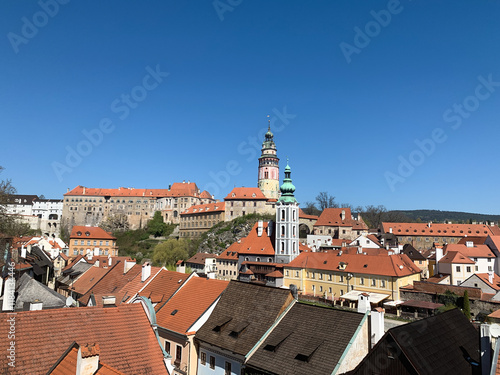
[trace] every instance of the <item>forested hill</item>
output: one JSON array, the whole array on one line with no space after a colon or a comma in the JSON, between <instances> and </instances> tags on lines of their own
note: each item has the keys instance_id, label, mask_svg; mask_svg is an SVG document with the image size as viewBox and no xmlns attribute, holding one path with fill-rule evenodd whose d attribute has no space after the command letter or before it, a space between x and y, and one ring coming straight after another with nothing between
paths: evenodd
<instances>
[{"instance_id":1,"label":"forested hill","mask_svg":"<svg viewBox=\"0 0 500 375\"><path fill-rule=\"evenodd\" d=\"M401 213L408 217L411 221L422 222L438 222L451 221L455 223L461 223L480 222L493 221L498 222L500 219L500 215L493 215L474 213L449 211L431 210L394 210L393 212Z\"/></svg>"}]
</instances>

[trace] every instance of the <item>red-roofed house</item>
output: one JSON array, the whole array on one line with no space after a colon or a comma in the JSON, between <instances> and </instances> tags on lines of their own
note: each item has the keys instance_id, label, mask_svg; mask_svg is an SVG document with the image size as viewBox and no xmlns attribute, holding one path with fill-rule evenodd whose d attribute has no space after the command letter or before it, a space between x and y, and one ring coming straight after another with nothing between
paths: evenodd
<instances>
[{"instance_id":1,"label":"red-roofed house","mask_svg":"<svg viewBox=\"0 0 500 375\"><path fill-rule=\"evenodd\" d=\"M340 252L304 252L284 267L284 286L289 287L293 284L297 286L299 293L306 295L321 296L330 299L336 299L353 290L382 294L389 300L400 300L399 288L420 280L421 271L405 254L381 255L348 254Z\"/></svg>"},{"instance_id":2,"label":"red-roofed house","mask_svg":"<svg viewBox=\"0 0 500 375\"><path fill-rule=\"evenodd\" d=\"M275 208L276 200L268 200L259 188L236 187L225 197L225 220L229 221L241 216L254 213L263 214L275 214Z\"/></svg>"},{"instance_id":3,"label":"red-roofed house","mask_svg":"<svg viewBox=\"0 0 500 375\"><path fill-rule=\"evenodd\" d=\"M100 227L78 226L74 226L71 231L69 249L69 256L84 255L91 254L94 256L105 255L118 256L118 249L116 245L116 238Z\"/></svg>"},{"instance_id":4,"label":"red-roofed house","mask_svg":"<svg viewBox=\"0 0 500 375\"><path fill-rule=\"evenodd\" d=\"M142 303L121 305L117 307L103 308L88 307L80 308L67 308L32 311L20 311L15 317L16 326L15 337L15 352L14 359L9 359L7 355L1 355L0 360L0 372L14 375L19 374L41 375L46 374L57 364L65 352L73 342L80 343L90 343L99 345L99 360L126 375L168 374L164 360L164 356L155 333L148 318L151 314L151 310L146 313ZM10 323L7 319L1 319L0 326L1 332L8 332ZM10 361L14 366L9 365Z\"/></svg>"},{"instance_id":5,"label":"red-roofed house","mask_svg":"<svg viewBox=\"0 0 500 375\"><path fill-rule=\"evenodd\" d=\"M171 361L174 366L183 374L196 374L198 353L194 342L194 338L197 331L207 320L215 307L221 295L228 285L228 281L216 280L197 277L193 277L188 279L168 301L161 306L157 312L157 321L160 340L166 352L173 357Z\"/></svg>"},{"instance_id":6,"label":"red-roofed house","mask_svg":"<svg viewBox=\"0 0 500 375\"><path fill-rule=\"evenodd\" d=\"M347 239L352 241L362 234L367 234L368 228L360 216L354 217L351 213L350 208L326 208L321 214L314 226L314 234L319 235L329 235L333 238Z\"/></svg>"},{"instance_id":7,"label":"red-roofed house","mask_svg":"<svg viewBox=\"0 0 500 375\"><path fill-rule=\"evenodd\" d=\"M208 230L216 224L225 220L225 202L219 202L213 203L192 206L180 214L180 218L179 233L180 237L197 237Z\"/></svg>"},{"instance_id":8,"label":"red-roofed house","mask_svg":"<svg viewBox=\"0 0 500 375\"><path fill-rule=\"evenodd\" d=\"M460 286L465 287L470 287L481 288L482 293L491 294L497 294L500 290L500 277L492 272L490 273L477 273L471 276L460 284Z\"/></svg>"},{"instance_id":9,"label":"red-roofed house","mask_svg":"<svg viewBox=\"0 0 500 375\"><path fill-rule=\"evenodd\" d=\"M450 274L450 283L453 285L459 285L468 278L474 274L475 262L469 258L458 251L449 251L438 261L439 273L446 274Z\"/></svg>"}]
</instances>

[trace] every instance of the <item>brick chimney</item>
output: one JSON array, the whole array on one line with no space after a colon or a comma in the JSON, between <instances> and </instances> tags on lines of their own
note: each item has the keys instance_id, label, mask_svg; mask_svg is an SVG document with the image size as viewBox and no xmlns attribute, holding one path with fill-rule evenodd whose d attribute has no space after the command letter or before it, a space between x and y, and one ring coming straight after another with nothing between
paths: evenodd
<instances>
[{"instance_id":1,"label":"brick chimney","mask_svg":"<svg viewBox=\"0 0 500 375\"><path fill-rule=\"evenodd\" d=\"M99 359L100 349L98 344L94 343L90 343L79 347L78 351L76 371L76 375L92 375L98 370L99 366Z\"/></svg>"},{"instance_id":2,"label":"brick chimney","mask_svg":"<svg viewBox=\"0 0 500 375\"><path fill-rule=\"evenodd\" d=\"M146 262L142 267L141 278L141 282L144 282L150 277L151 273L151 264L148 262Z\"/></svg>"}]
</instances>

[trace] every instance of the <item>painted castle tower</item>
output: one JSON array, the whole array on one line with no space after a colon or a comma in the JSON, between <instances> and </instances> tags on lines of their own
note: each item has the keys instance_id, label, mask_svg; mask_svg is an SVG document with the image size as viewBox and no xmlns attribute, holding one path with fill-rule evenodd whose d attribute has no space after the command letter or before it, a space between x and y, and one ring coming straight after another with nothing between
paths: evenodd
<instances>
[{"instance_id":1,"label":"painted castle tower","mask_svg":"<svg viewBox=\"0 0 500 375\"><path fill-rule=\"evenodd\" d=\"M285 170L285 177L280 188L281 195L276 206L276 234L275 250L277 263L288 263L298 256L299 252L299 204L294 196L295 187L292 182L291 175L291 169L287 163Z\"/></svg>"},{"instance_id":2,"label":"painted castle tower","mask_svg":"<svg viewBox=\"0 0 500 375\"><path fill-rule=\"evenodd\" d=\"M277 156L277 151L275 143L274 144L273 134L270 129L270 122L269 120L268 130L262 145L262 152L259 159L258 180L258 186L267 199L279 199L279 159Z\"/></svg>"}]
</instances>

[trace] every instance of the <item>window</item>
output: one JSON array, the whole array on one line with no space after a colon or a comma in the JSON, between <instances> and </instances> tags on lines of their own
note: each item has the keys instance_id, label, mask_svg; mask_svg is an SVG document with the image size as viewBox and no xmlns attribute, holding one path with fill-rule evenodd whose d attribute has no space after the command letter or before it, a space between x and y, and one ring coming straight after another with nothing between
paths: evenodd
<instances>
[{"instance_id":1,"label":"window","mask_svg":"<svg viewBox=\"0 0 500 375\"><path fill-rule=\"evenodd\" d=\"M456 266L456 272L461 272L461 267L460 266Z\"/></svg>"},{"instance_id":2,"label":"window","mask_svg":"<svg viewBox=\"0 0 500 375\"><path fill-rule=\"evenodd\" d=\"M386 287L386 281L385 280L381 280L381 287L384 288Z\"/></svg>"},{"instance_id":3,"label":"window","mask_svg":"<svg viewBox=\"0 0 500 375\"><path fill-rule=\"evenodd\" d=\"M295 276L296 277L298 278L299 276L299 271L296 271Z\"/></svg>"},{"instance_id":4,"label":"window","mask_svg":"<svg viewBox=\"0 0 500 375\"><path fill-rule=\"evenodd\" d=\"M466 267L466 272L470 273L471 271L471 267L469 266Z\"/></svg>"},{"instance_id":5,"label":"window","mask_svg":"<svg viewBox=\"0 0 500 375\"><path fill-rule=\"evenodd\" d=\"M205 367L206 363L206 354L205 352L201 352L200 357L200 361L201 365L204 365Z\"/></svg>"},{"instance_id":6,"label":"window","mask_svg":"<svg viewBox=\"0 0 500 375\"><path fill-rule=\"evenodd\" d=\"M372 286L376 286L376 279L372 279Z\"/></svg>"},{"instance_id":7,"label":"window","mask_svg":"<svg viewBox=\"0 0 500 375\"><path fill-rule=\"evenodd\" d=\"M321 280L323 279L323 277L322 273L319 273L318 275L318 279Z\"/></svg>"},{"instance_id":8,"label":"window","mask_svg":"<svg viewBox=\"0 0 500 375\"><path fill-rule=\"evenodd\" d=\"M80 243L80 245L84 245L84 240L81 240Z\"/></svg>"},{"instance_id":9,"label":"window","mask_svg":"<svg viewBox=\"0 0 500 375\"><path fill-rule=\"evenodd\" d=\"M339 280L339 282L343 282L344 280L344 276L342 275L340 275Z\"/></svg>"},{"instance_id":10,"label":"window","mask_svg":"<svg viewBox=\"0 0 500 375\"><path fill-rule=\"evenodd\" d=\"M78 245L78 240L74 240L74 245Z\"/></svg>"},{"instance_id":11,"label":"window","mask_svg":"<svg viewBox=\"0 0 500 375\"><path fill-rule=\"evenodd\" d=\"M73 255L78 255L78 250L76 249L73 250Z\"/></svg>"},{"instance_id":12,"label":"window","mask_svg":"<svg viewBox=\"0 0 500 375\"><path fill-rule=\"evenodd\" d=\"M289 270L286 270L285 273L286 276L289 276Z\"/></svg>"},{"instance_id":13,"label":"window","mask_svg":"<svg viewBox=\"0 0 500 375\"><path fill-rule=\"evenodd\" d=\"M491 262L491 258L487 258L489 259L486 261Z\"/></svg>"},{"instance_id":14,"label":"window","mask_svg":"<svg viewBox=\"0 0 500 375\"><path fill-rule=\"evenodd\" d=\"M488 266L488 271L493 271L493 270L492 266Z\"/></svg>"},{"instance_id":15,"label":"window","mask_svg":"<svg viewBox=\"0 0 500 375\"><path fill-rule=\"evenodd\" d=\"M332 289L330 286L328 292L331 294L332 293Z\"/></svg>"},{"instance_id":16,"label":"window","mask_svg":"<svg viewBox=\"0 0 500 375\"><path fill-rule=\"evenodd\" d=\"M360 277L360 285L364 285L364 278L362 277Z\"/></svg>"},{"instance_id":17,"label":"window","mask_svg":"<svg viewBox=\"0 0 500 375\"><path fill-rule=\"evenodd\" d=\"M176 360L179 360L180 362L182 355L182 346L178 345L176 347Z\"/></svg>"},{"instance_id":18,"label":"window","mask_svg":"<svg viewBox=\"0 0 500 375\"><path fill-rule=\"evenodd\" d=\"M215 369L215 358L214 356L210 356L210 364L209 362L210 369Z\"/></svg>"},{"instance_id":19,"label":"window","mask_svg":"<svg viewBox=\"0 0 500 375\"><path fill-rule=\"evenodd\" d=\"M478 272L478 266L475 266L475 271Z\"/></svg>"},{"instance_id":20,"label":"window","mask_svg":"<svg viewBox=\"0 0 500 375\"><path fill-rule=\"evenodd\" d=\"M167 353L170 354L170 343L169 341L165 341L164 348Z\"/></svg>"},{"instance_id":21,"label":"window","mask_svg":"<svg viewBox=\"0 0 500 375\"><path fill-rule=\"evenodd\" d=\"M226 361L225 364L225 375L231 375L231 363Z\"/></svg>"},{"instance_id":22,"label":"window","mask_svg":"<svg viewBox=\"0 0 500 375\"><path fill-rule=\"evenodd\" d=\"M309 278L314 279L315 277L315 276L314 272L311 272L311 277Z\"/></svg>"},{"instance_id":23,"label":"window","mask_svg":"<svg viewBox=\"0 0 500 375\"><path fill-rule=\"evenodd\" d=\"M332 281L332 274L329 274L328 277L328 281Z\"/></svg>"},{"instance_id":24,"label":"window","mask_svg":"<svg viewBox=\"0 0 500 375\"><path fill-rule=\"evenodd\" d=\"M320 286L320 292L323 292L323 286Z\"/></svg>"}]
</instances>

